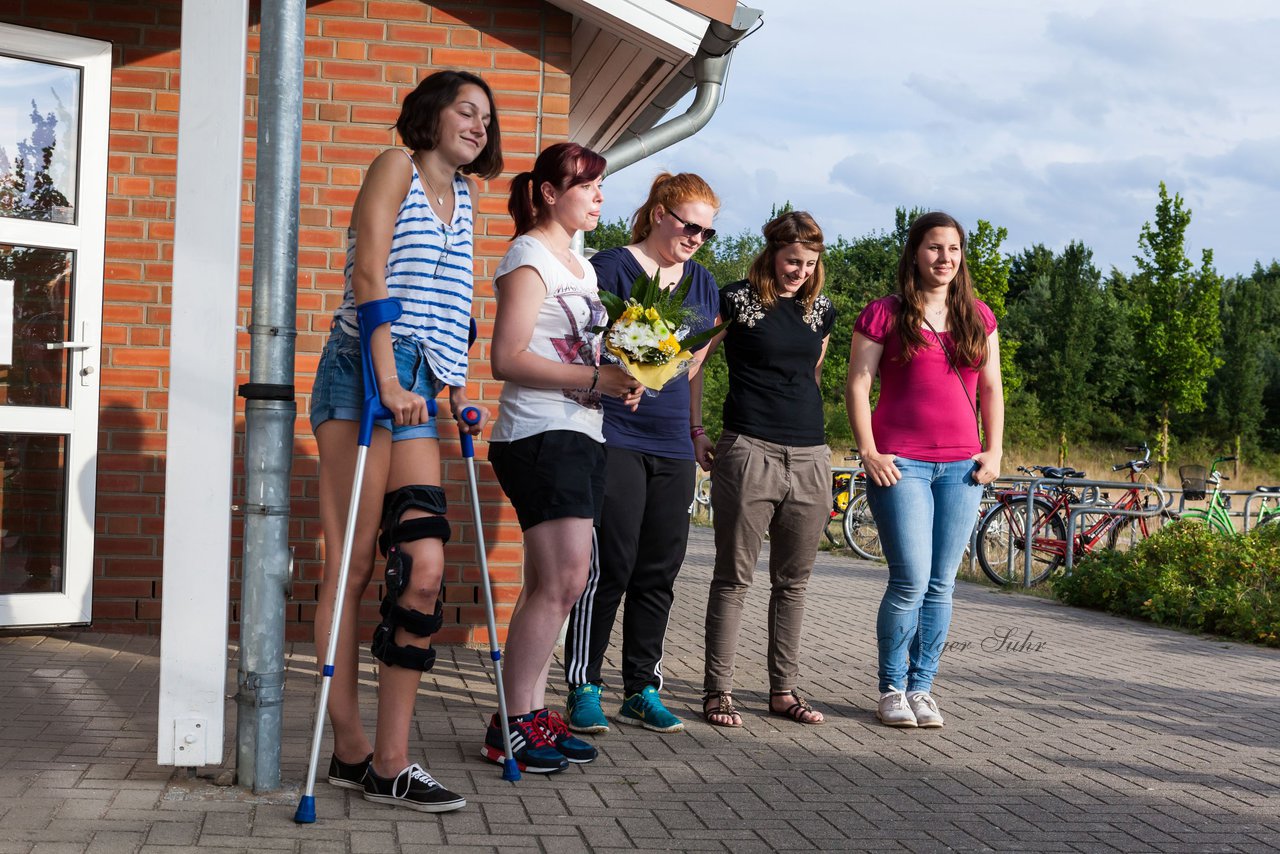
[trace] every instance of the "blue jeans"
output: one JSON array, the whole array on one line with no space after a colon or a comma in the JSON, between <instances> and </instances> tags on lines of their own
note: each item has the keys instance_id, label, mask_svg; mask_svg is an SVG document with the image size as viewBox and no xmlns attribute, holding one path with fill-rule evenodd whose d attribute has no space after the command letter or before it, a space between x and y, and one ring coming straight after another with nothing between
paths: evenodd
<instances>
[{"instance_id":1,"label":"blue jeans","mask_svg":"<svg viewBox=\"0 0 1280 854\"><path fill-rule=\"evenodd\" d=\"M942 463L926 462L899 457L894 461L902 476L891 488L867 484L868 500L889 566L889 582L879 609L877 621L879 690L930 691L950 627L955 574L974 525L983 490L972 476L978 465L971 459Z\"/></svg>"}]
</instances>

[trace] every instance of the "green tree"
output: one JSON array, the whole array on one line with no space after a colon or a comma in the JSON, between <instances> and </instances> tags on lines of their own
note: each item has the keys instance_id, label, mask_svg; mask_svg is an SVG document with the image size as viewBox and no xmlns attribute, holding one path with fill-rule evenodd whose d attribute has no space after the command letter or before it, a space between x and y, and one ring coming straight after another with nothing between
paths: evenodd
<instances>
[{"instance_id":1,"label":"green tree","mask_svg":"<svg viewBox=\"0 0 1280 854\"><path fill-rule=\"evenodd\" d=\"M1088 435L1096 411L1112 390L1115 373L1109 369L1103 356L1106 313L1111 310L1109 296L1101 289L1101 275L1092 262L1092 250L1074 241L1058 256L1041 244L1025 251L1013 260L1026 274L1035 269L1035 278L1024 282L1019 297L1010 304L1005 326L1009 338L1018 340L1017 363L1027 389L1034 394L1041 412L1058 443L1058 464L1065 465L1070 441Z\"/></svg>"},{"instance_id":2,"label":"green tree","mask_svg":"<svg viewBox=\"0 0 1280 854\"><path fill-rule=\"evenodd\" d=\"M1221 305L1222 330L1221 363L1211 383L1212 408L1219 435L1235 443L1236 475L1244 452L1255 450L1265 414L1264 399L1268 378L1263 368L1266 353L1274 350L1277 342L1273 327L1266 323L1266 306L1263 296L1263 277L1256 273L1252 276L1236 278L1224 284Z\"/></svg>"},{"instance_id":3,"label":"green tree","mask_svg":"<svg viewBox=\"0 0 1280 854\"><path fill-rule=\"evenodd\" d=\"M1179 194L1169 195L1166 185L1161 181L1154 225L1145 222L1139 240L1140 254L1135 257L1138 272L1129 280L1126 294L1131 304L1136 351L1140 366L1139 381L1146 403L1157 410L1159 438L1159 479L1163 482L1169 458L1169 432L1172 415L1199 412L1204 406L1208 382L1219 362L1214 354L1220 336L1219 311L1221 280L1212 265L1212 250L1204 250L1198 271L1186 256L1183 241L1192 216Z\"/></svg>"},{"instance_id":4,"label":"green tree","mask_svg":"<svg viewBox=\"0 0 1280 854\"><path fill-rule=\"evenodd\" d=\"M600 221L595 229L585 234L584 241L586 247L596 251L601 251L631 244L631 232L630 225L622 217L612 221Z\"/></svg>"}]
</instances>

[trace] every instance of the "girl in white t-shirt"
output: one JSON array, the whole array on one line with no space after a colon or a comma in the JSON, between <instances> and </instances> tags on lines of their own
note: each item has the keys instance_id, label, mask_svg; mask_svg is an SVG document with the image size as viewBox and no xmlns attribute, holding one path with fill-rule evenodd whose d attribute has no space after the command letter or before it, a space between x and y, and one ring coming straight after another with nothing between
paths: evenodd
<instances>
[{"instance_id":1,"label":"girl in white t-shirt","mask_svg":"<svg viewBox=\"0 0 1280 854\"><path fill-rule=\"evenodd\" d=\"M525 538L524 586L509 625L504 674L511 738L517 766L524 772L547 773L596 758L597 749L570 734L558 713L547 711L544 695L553 647L570 610L586 586L594 529L603 499L604 459L600 395L615 395L634 409L641 396L641 386L618 366L599 364L600 341L590 330L606 322L592 266L569 246L576 232L594 230L599 220L605 162L600 155L572 142L546 148L530 171L514 177L508 208L515 222L516 237L496 272L497 311L491 353L492 374L505 383L499 399L500 415L491 438L489 459L501 486L515 509ZM501 725L495 713L486 734L483 756L501 764L505 756Z\"/></svg>"}]
</instances>

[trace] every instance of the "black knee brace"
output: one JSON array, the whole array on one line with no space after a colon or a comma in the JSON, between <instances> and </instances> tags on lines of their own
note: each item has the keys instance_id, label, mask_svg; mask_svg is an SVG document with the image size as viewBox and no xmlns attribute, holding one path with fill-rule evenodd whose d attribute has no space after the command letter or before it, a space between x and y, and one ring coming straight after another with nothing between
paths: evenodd
<instances>
[{"instance_id":1,"label":"black knee brace","mask_svg":"<svg viewBox=\"0 0 1280 854\"><path fill-rule=\"evenodd\" d=\"M400 548L403 543L426 538L437 538L447 543L451 533L450 525L443 515L434 515L402 520L404 512L415 509L433 514L444 514L447 506L443 490L437 486L406 486L388 494L384 500L382 531L378 541L380 550L387 559L385 578L386 593L380 607L382 620L374 632L372 650L374 657L389 665L427 671L433 666L436 655L433 649L395 644L395 631L401 628L413 635L426 638L440 630L443 620L443 583L432 615L398 605L397 601L409 584L413 559Z\"/></svg>"}]
</instances>

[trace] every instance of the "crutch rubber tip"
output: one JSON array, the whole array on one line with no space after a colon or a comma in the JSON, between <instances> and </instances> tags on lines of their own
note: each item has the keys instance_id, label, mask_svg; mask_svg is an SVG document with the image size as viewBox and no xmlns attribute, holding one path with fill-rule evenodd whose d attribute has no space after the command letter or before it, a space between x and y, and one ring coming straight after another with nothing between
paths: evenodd
<instances>
[{"instance_id":1,"label":"crutch rubber tip","mask_svg":"<svg viewBox=\"0 0 1280 854\"><path fill-rule=\"evenodd\" d=\"M504 760L504 769L502 777L505 781L515 783L521 779L521 775L514 758ZM311 819L314 821L314 817Z\"/></svg>"},{"instance_id":2,"label":"crutch rubber tip","mask_svg":"<svg viewBox=\"0 0 1280 854\"><path fill-rule=\"evenodd\" d=\"M306 824L315 823L316 819L315 804L314 796L308 795L303 795L295 813L294 819L297 824Z\"/></svg>"}]
</instances>

